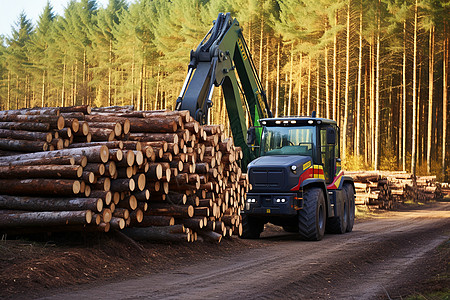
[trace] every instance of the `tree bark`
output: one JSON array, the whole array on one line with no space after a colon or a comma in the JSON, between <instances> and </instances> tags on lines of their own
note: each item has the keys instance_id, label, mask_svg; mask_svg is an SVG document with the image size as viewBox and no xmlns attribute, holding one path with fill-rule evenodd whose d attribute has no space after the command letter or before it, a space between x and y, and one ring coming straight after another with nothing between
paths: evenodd
<instances>
[{"instance_id":1,"label":"tree bark","mask_svg":"<svg viewBox=\"0 0 450 300\"><path fill-rule=\"evenodd\" d=\"M429 86L428 109L428 114L427 137L427 174L431 174L431 160L432 140L433 118L433 99L434 77L434 26L432 26L430 30L429 45Z\"/></svg>"},{"instance_id":2,"label":"tree bark","mask_svg":"<svg viewBox=\"0 0 450 300\"><path fill-rule=\"evenodd\" d=\"M103 200L100 198L54 198L32 197L24 197L16 196L0 195L0 208L3 209L13 210L48 211L70 211L89 210L101 212L103 208Z\"/></svg>"},{"instance_id":3,"label":"tree bark","mask_svg":"<svg viewBox=\"0 0 450 300\"><path fill-rule=\"evenodd\" d=\"M92 213L89 209L85 211L72 211L50 212L52 211L44 212L35 212L15 213L3 214L0 220L0 230L5 229L19 227L29 227L38 226L36 227L55 226L73 225L84 224L89 224L92 219Z\"/></svg>"}]
</instances>

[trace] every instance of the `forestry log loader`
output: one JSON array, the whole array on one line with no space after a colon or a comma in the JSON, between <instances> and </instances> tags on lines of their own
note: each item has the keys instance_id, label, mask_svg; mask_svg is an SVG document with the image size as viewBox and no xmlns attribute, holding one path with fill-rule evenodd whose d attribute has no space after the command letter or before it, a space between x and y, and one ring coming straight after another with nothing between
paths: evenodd
<instances>
[{"instance_id":1,"label":"forestry log loader","mask_svg":"<svg viewBox=\"0 0 450 300\"><path fill-rule=\"evenodd\" d=\"M325 232L344 233L352 230L354 222L355 208L353 179L341 171L339 136L339 129L335 121L316 117L315 112L309 117L300 117L296 116L273 118L264 92L238 22L228 14L221 13L195 51L191 51L188 73L176 103L176 110L189 110L192 116L202 124L208 123L208 112L212 104L212 96L215 85L222 87L234 142L238 146L242 148L244 155L241 168L247 169L251 190L247 193L245 206L242 212L243 238L258 238L268 222L281 226L288 232L298 232L302 240L321 240ZM243 109L247 111L249 127Z\"/></svg>"}]
</instances>

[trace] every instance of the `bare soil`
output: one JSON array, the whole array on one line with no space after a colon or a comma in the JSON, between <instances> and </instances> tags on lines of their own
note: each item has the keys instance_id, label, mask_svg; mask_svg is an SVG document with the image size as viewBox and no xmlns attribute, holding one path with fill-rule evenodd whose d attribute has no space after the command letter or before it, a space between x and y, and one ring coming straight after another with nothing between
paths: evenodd
<instances>
[{"instance_id":1,"label":"bare soil","mask_svg":"<svg viewBox=\"0 0 450 300\"><path fill-rule=\"evenodd\" d=\"M278 227L267 224L261 240L224 239L220 245L208 243L141 243L142 250L119 238L116 234L77 234L73 233L21 237L18 240L0 240L0 298L13 299L34 298L57 299L175 299L237 298L264 299L402 299L411 294L423 294L438 290L448 294L450 290L449 268L450 260L450 202L437 202L425 206L403 208L393 212L375 213L368 219L357 219L353 232L342 235L326 235L321 242L301 242L295 234L287 234Z\"/></svg>"}]
</instances>

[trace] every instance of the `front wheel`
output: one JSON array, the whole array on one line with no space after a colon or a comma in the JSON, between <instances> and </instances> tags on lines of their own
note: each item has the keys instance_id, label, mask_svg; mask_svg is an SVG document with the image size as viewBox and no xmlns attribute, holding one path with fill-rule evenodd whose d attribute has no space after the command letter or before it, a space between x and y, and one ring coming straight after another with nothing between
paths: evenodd
<instances>
[{"instance_id":1,"label":"front wheel","mask_svg":"<svg viewBox=\"0 0 450 300\"><path fill-rule=\"evenodd\" d=\"M298 228L301 240L317 241L322 239L324 235L325 231L326 214L325 205L325 201L323 192L321 188L316 187L312 187L305 190L303 197L304 204L302 209L298 213Z\"/></svg>"},{"instance_id":2,"label":"front wheel","mask_svg":"<svg viewBox=\"0 0 450 300\"><path fill-rule=\"evenodd\" d=\"M242 227L243 231L241 236L240 237L244 239L257 239L261 236L260 235L264 228L264 222L261 221L245 214L242 214Z\"/></svg>"}]
</instances>

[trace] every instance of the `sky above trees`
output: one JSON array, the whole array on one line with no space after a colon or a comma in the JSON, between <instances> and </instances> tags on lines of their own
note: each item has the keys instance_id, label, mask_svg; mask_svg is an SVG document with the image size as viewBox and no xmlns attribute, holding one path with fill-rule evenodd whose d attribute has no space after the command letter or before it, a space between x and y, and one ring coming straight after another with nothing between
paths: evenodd
<instances>
[{"instance_id":1,"label":"sky above trees","mask_svg":"<svg viewBox=\"0 0 450 300\"><path fill-rule=\"evenodd\" d=\"M0 0L1 5L0 14L0 35L7 36L11 34L11 26L15 26L15 24L22 10L33 23L35 26L39 17L42 13L47 2L49 1L53 8L53 12L58 15L63 15L69 1L70 0L4 0ZM98 6L106 7L108 0L98 0L97 2Z\"/></svg>"}]
</instances>

